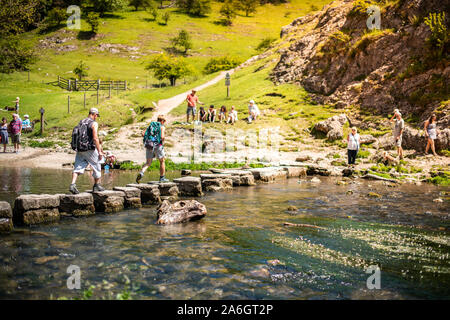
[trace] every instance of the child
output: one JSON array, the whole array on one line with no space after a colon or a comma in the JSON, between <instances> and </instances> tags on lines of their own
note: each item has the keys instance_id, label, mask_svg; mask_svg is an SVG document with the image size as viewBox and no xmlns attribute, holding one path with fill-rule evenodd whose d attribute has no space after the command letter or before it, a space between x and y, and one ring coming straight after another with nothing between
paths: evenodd
<instances>
[{"instance_id":1,"label":"child","mask_svg":"<svg viewBox=\"0 0 450 320\"><path fill-rule=\"evenodd\" d=\"M215 108L214 110L214 105L210 105L210 107L208 111L208 121L211 122L215 122L216 112Z\"/></svg>"},{"instance_id":2,"label":"child","mask_svg":"<svg viewBox=\"0 0 450 320\"><path fill-rule=\"evenodd\" d=\"M207 113L204 109L204 107L200 107L200 113L199 111L200 121L205 122L207 121L208 114Z\"/></svg>"},{"instance_id":3,"label":"child","mask_svg":"<svg viewBox=\"0 0 450 320\"><path fill-rule=\"evenodd\" d=\"M236 112L234 105L233 107L232 105L231 110L229 113L228 119L227 123L230 123L234 125L234 123L238 120L237 111Z\"/></svg>"},{"instance_id":4,"label":"child","mask_svg":"<svg viewBox=\"0 0 450 320\"><path fill-rule=\"evenodd\" d=\"M219 117L219 122L222 123L222 121L226 119L226 112L227 114L226 106L223 105L220 110Z\"/></svg>"},{"instance_id":5,"label":"child","mask_svg":"<svg viewBox=\"0 0 450 320\"><path fill-rule=\"evenodd\" d=\"M1 144L3 144L4 149L3 153L6 153L6 147L9 141L8 140L8 125L7 120L4 116L2 119L2 123L0 125L0 134Z\"/></svg>"}]
</instances>

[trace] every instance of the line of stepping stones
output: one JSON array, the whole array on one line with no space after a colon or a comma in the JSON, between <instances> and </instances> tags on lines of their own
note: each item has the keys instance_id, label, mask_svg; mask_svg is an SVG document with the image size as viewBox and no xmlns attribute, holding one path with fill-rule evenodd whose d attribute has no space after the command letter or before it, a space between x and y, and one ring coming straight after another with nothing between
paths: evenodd
<instances>
[{"instance_id":1,"label":"line of stepping stones","mask_svg":"<svg viewBox=\"0 0 450 320\"><path fill-rule=\"evenodd\" d=\"M15 199L13 210L8 202L0 201L0 233L7 233L13 231L13 225L22 226L27 226L58 221L62 217L72 217L89 216L98 213L113 213L128 209L161 204L165 200L172 202L176 201L181 197L201 197L204 192L214 192L232 190L233 187L254 185L258 182L263 183L270 183L276 180L307 175L307 167L267 167L244 170L221 170L211 169L212 174L202 174L198 177L186 176L166 183L152 182L145 184L129 184L125 187L115 187L111 190L99 192L87 192L76 195L66 194L57 194L53 195L41 194L21 195Z\"/></svg>"}]
</instances>

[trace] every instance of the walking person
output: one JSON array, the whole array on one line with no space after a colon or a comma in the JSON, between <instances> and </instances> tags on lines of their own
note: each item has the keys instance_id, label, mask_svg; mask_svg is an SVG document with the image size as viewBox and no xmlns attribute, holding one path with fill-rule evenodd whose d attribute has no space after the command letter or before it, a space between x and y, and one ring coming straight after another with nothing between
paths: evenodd
<instances>
[{"instance_id":1,"label":"walking person","mask_svg":"<svg viewBox=\"0 0 450 320\"><path fill-rule=\"evenodd\" d=\"M402 143L402 136L404 129L405 126L404 121L401 114L398 110L395 110L395 112L394 116L391 120L391 122L395 121L394 132L393 130L394 140L394 144L397 150L397 153L400 160L403 159L403 150L401 145Z\"/></svg>"},{"instance_id":2,"label":"walking person","mask_svg":"<svg viewBox=\"0 0 450 320\"><path fill-rule=\"evenodd\" d=\"M356 160L356 157L360 147L360 136L357 132L356 126L351 128L351 132L348 136L347 138L347 142L348 148L347 146L348 156L348 165L354 165Z\"/></svg>"},{"instance_id":3,"label":"walking person","mask_svg":"<svg viewBox=\"0 0 450 320\"><path fill-rule=\"evenodd\" d=\"M13 119L10 123L10 127L11 139L14 146L14 151L15 153L19 153L20 145L20 140L22 128L22 122L18 114L15 113L12 115Z\"/></svg>"},{"instance_id":4,"label":"walking person","mask_svg":"<svg viewBox=\"0 0 450 320\"><path fill-rule=\"evenodd\" d=\"M146 163L143 167L141 171L136 178L136 182L139 183L147 169L150 167L154 158L158 158L160 163L160 182L169 182L169 180L165 178L165 153L164 149L165 131L165 125L166 121L163 115L159 115L156 122L151 122L149 126L146 131L142 132L143 139L146 150Z\"/></svg>"},{"instance_id":5,"label":"walking person","mask_svg":"<svg viewBox=\"0 0 450 320\"><path fill-rule=\"evenodd\" d=\"M255 120L259 117L260 113L259 109L254 100L250 100L249 103L248 109L249 115L248 122L250 123Z\"/></svg>"},{"instance_id":6,"label":"walking person","mask_svg":"<svg viewBox=\"0 0 450 320\"><path fill-rule=\"evenodd\" d=\"M4 116L2 119L2 123L0 125L0 134L1 144L3 144L3 153L6 153L6 148L9 141L8 136L8 125L7 120Z\"/></svg>"},{"instance_id":7,"label":"walking person","mask_svg":"<svg viewBox=\"0 0 450 320\"><path fill-rule=\"evenodd\" d=\"M20 97L16 97L16 100L12 102L15 103L15 113L19 114L19 109Z\"/></svg>"},{"instance_id":8,"label":"walking person","mask_svg":"<svg viewBox=\"0 0 450 320\"><path fill-rule=\"evenodd\" d=\"M203 105L205 104L201 102L196 94L196 90L194 88L191 93L187 96L186 100L188 104L187 107L187 123L191 123L189 121L189 117L191 113L192 115L193 122L195 120L197 103Z\"/></svg>"},{"instance_id":9,"label":"walking person","mask_svg":"<svg viewBox=\"0 0 450 320\"><path fill-rule=\"evenodd\" d=\"M436 124L437 118L435 114L432 114L428 120L425 123L424 127L425 135L427 138L427 143L425 151L425 154L429 154L428 153L430 146L434 156L438 156L437 155L435 151L435 146L434 139L435 141L437 137L437 133Z\"/></svg>"},{"instance_id":10,"label":"walking person","mask_svg":"<svg viewBox=\"0 0 450 320\"><path fill-rule=\"evenodd\" d=\"M98 124L96 120L100 117L99 112L97 108L91 108L88 117L80 121L80 122L74 129L72 136L72 148L77 152L76 154L74 168L72 176L72 181L69 190L72 194L79 194L76 184L77 179L80 174L84 174L86 168L90 165L92 169L92 175L94 179L93 192L97 192L106 190L100 185L101 171L101 165L100 163L103 158L104 154L98 135Z\"/></svg>"}]
</instances>

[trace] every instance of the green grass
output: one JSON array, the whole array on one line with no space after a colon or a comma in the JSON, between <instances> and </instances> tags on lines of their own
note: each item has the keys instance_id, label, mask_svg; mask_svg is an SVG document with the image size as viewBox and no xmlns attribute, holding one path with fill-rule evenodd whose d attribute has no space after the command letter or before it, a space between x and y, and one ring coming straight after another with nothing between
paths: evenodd
<instances>
[{"instance_id":1,"label":"green grass","mask_svg":"<svg viewBox=\"0 0 450 320\"><path fill-rule=\"evenodd\" d=\"M243 167L246 163L226 163L206 162L196 163L192 162L188 163L174 163L171 159L166 159L165 163L166 167L166 170L171 171L189 170L198 171L205 171L211 168L222 169L230 169ZM122 163L120 169L123 170L138 170L142 169L142 165L137 164L132 162L126 162ZM159 161L153 161L151 166L146 170L149 171L159 170ZM264 164L253 163L248 165L252 168L260 168L264 167Z\"/></svg>"}]
</instances>

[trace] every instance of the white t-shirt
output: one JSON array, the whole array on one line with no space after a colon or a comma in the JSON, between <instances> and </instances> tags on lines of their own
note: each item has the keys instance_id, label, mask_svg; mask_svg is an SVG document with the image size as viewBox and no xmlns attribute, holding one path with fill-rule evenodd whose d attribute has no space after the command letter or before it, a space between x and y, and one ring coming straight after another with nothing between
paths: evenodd
<instances>
[{"instance_id":1,"label":"white t-shirt","mask_svg":"<svg viewBox=\"0 0 450 320\"><path fill-rule=\"evenodd\" d=\"M255 104L251 105L249 105L249 112L253 112L257 115L260 115L260 112L258 106Z\"/></svg>"},{"instance_id":2,"label":"white t-shirt","mask_svg":"<svg viewBox=\"0 0 450 320\"><path fill-rule=\"evenodd\" d=\"M356 134L354 135L350 133L349 135L348 146L348 150L358 150L358 141L360 137L359 134Z\"/></svg>"},{"instance_id":3,"label":"white t-shirt","mask_svg":"<svg viewBox=\"0 0 450 320\"><path fill-rule=\"evenodd\" d=\"M232 111L230 111L229 116L230 117L234 119L235 120L239 119L237 117L237 111L235 110Z\"/></svg>"}]
</instances>

